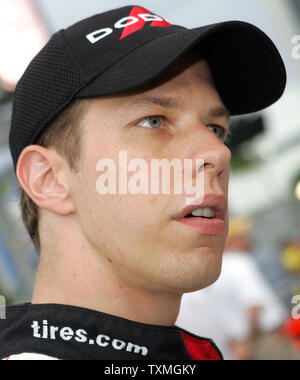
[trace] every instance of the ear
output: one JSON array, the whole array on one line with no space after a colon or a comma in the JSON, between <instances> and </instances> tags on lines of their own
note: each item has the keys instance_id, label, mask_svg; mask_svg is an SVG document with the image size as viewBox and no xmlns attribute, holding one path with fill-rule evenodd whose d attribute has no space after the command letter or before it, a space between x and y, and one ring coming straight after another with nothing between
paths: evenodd
<instances>
[{"instance_id":1,"label":"ear","mask_svg":"<svg viewBox=\"0 0 300 380\"><path fill-rule=\"evenodd\" d=\"M33 145L24 149L18 161L17 170L17 177L21 186L27 194L39 208L48 210L58 215L65 216L69 215L75 212L75 208L71 198L71 194L68 182L68 172L66 163L63 160L54 150L45 148L37 145Z\"/></svg>"}]
</instances>

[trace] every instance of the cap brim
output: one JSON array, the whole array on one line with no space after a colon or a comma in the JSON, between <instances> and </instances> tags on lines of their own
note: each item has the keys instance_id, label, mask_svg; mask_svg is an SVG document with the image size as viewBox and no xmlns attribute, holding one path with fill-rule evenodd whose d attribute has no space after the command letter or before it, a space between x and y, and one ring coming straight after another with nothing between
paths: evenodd
<instances>
[{"instance_id":1,"label":"cap brim","mask_svg":"<svg viewBox=\"0 0 300 380\"><path fill-rule=\"evenodd\" d=\"M198 49L200 54L205 58L210 66L216 87L226 107L232 115L238 115L251 113L259 111L275 103L283 94L287 80L285 67L277 48L266 34L256 27L245 22L231 21L193 29L184 29L155 39L140 47L116 63L93 80L77 94L76 98L89 98L115 94L138 90L155 80L161 75L179 59L192 49Z\"/></svg>"}]
</instances>

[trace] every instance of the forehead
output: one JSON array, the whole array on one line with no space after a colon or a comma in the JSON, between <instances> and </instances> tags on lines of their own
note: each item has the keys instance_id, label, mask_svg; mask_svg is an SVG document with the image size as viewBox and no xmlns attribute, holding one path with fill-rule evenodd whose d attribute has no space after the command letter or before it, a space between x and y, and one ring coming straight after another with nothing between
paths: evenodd
<instances>
[{"instance_id":1,"label":"forehead","mask_svg":"<svg viewBox=\"0 0 300 380\"><path fill-rule=\"evenodd\" d=\"M224 113L229 118L229 113L226 109L215 87L210 68L207 62L198 58L193 55L188 55L179 61L155 81L138 91L99 98L93 100L92 102L99 107L103 108L107 111L115 112L119 110L124 110L135 108L145 108L149 106L156 106L166 108L176 108L185 109L192 101L196 101L199 105L202 103L208 103L212 107L223 109Z\"/></svg>"},{"instance_id":2,"label":"forehead","mask_svg":"<svg viewBox=\"0 0 300 380\"><path fill-rule=\"evenodd\" d=\"M208 63L204 60L200 60L191 55L189 55L182 59L166 71L158 78L150 84L137 91L118 96L119 97L124 99L131 96L139 97L145 95L149 95L152 93L167 91L177 90L180 88L194 87L202 85L203 86L205 85L214 89L215 88L211 72Z\"/></svg>"}]
</instances>

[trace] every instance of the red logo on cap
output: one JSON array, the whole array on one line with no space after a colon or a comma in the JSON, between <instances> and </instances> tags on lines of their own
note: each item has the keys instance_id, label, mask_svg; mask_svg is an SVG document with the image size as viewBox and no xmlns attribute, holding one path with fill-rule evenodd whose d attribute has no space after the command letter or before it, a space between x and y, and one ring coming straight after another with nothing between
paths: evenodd
<instances>
[{"instance_id":1,"label":"red logo on cap","mask_svg":"<svg viewBox=\"0 0 300 380\"><path fill-rule=\"evenodd\" d=\"M171 27L171 24L161 17L157 15L153 15L150 11L144 8L138 7L134 7L132 10L128 19L128 26L126 26L124 30L120 39L126 38L128 36L142 29L145 25L147 21L152 21L151 25L149 26L154 27ZM132 22L130 22L129 18L132 18Z\"/></svg>"}]
</instances>

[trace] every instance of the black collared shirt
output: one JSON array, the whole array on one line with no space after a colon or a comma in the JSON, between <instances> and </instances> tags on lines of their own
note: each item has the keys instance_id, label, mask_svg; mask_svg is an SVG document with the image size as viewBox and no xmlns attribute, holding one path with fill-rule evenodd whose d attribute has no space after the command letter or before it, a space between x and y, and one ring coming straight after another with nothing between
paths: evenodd
<instances>
[{"instance_id":1,"label":"black collared shirt","mask_svg":"<svg viewBox=\"0 0 300 380\"><path fill-rule=\"evenodd\" d=\"M171 327L158 326L139 323L114 316L91 310L72 306L51 304L47 305L36 305L27 304L8 307L6 311L6 320L0 320L0 359L12 355L27 353L41 354L64 360L222 360L222 354L211 340L195 336L175 326Z\"/></svg>"}]
</instances>

